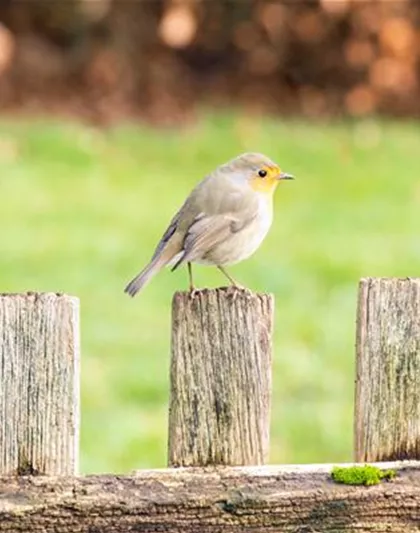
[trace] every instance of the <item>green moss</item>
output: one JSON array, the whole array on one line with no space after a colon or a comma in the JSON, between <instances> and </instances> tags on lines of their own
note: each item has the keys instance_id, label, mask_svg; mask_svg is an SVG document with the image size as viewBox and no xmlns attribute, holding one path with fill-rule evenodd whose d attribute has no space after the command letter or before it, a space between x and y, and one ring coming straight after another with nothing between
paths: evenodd
<instances>
[{"instance_id":1,"label":"green moss","mask_svg":"<svg viewBox=\"0 0 420 533\"><path fill-rule=\"evenodd\" d=\"M369 486L378 484L383 480L389 481L395 478L396 474L396 470L382 470L377 467L369 465L362 466L340 467L333 467L331 475L333 480L338 483L349 485L364 485Z\"/></svg>"}]
</instances>

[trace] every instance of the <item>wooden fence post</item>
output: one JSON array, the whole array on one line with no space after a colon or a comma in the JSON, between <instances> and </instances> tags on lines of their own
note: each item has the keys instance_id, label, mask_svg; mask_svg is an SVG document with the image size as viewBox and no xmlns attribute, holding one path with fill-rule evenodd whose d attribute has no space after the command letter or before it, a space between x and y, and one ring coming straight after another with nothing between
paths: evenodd
<instances>
[{"instance_id":1,"label":"wooden fence post","mask_svg":"<svg viewBox=\"0 0 420 533\"><path fill-rule=\"evenodd\" d=\"M168 461L171 466L236 465L263 464L268 456L271 388L271 361L274 300L271 295L255 294L245 290L216 289L199 291L192 297L187 293L175 293L173 301L171 380L171 396L170 400Z\"/></svg>"},{"instance_id":2,"label":"wooden fence post","mask_svg":"<svg viewBox=\"0 0 420 533\"><path fill-rule=\"evenodd\" d=\"M420 459L420 279L377 279L367 278L360 281L357 327L357 350L355 416L355 460L359 462L399 459Z\"/></svg>"},{"instance_id":3,"label":"wooden fence post","mask_svg":"<svg viewBox=\"0 0 420 533\"><path fill-rule=\"evenodd\" d=\"M78 299L64 295L28 293L20 294L0 295L0 475L23 474L69 475L77 473L78 463L79 399L79 348Z\"/></svg>"}]
</instances>

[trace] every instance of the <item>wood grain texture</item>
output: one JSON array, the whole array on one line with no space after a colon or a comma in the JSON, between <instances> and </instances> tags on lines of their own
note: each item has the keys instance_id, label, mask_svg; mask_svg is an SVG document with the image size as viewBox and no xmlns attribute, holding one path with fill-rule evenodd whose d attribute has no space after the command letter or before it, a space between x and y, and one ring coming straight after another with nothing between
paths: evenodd
<instances>
[{"instance_id":1,"label":"wood grain texture","mask_svg":"<svg viewBox=\"0 0 420 533\"><path fill-rule=\"evenodd\" d=\"M355 461L375 461L401 459L420 459L420 279L375 279L367 278L360 281L357 327L357 351L355 417Z\"/></svg>"},{"instance_id":2,"label":"wood grain texture","mask_svg":"<svg viewBox=\"0 0 420 533\"><path fill-rule=\"evenodd\" d=\"M78 462L79 400L79 334L78 299L67 296L50 293L39 294L38 293L0 295L0 474L41 473L51 475L70 475L76 473Z\"/></svg>"},{"instance_id":3,"label":"wood grain texture","mask_svg":"<svg viewBox=\"0 0 420 533\"><path fill-rule=\"evenodd\" d=\"M93 476L82 478L50 478L40 477L0 478L0 532L9 533L27 531L33 533L116 533L134 531L145 533L159 532L176 533L258 533L262 532L293 533L357 533L364 532L387 533L418 532L420 520L420 465L401 466L396 479L373 487L353 487L335 484L330 479L331 465L300 467L263 467L203 469L199 468L140 472L132 476Z\"/></svg>"},{"instance_id":4,"label":"wood grain texture","mask_svg":"<svg viewBox=\"0 0 420 533\"><path fill-rule=\"evenodd\" d=\"M249 291L229 288L198 291L193 297L188 293L175 293L173 301L171 379L171 395L170 399L168 461L170 466L241 465L263 464L266 459L269 449L269 427L270 419L272 334L274 301L272 295L254 294Z\"/></svg>"}]
</instances>

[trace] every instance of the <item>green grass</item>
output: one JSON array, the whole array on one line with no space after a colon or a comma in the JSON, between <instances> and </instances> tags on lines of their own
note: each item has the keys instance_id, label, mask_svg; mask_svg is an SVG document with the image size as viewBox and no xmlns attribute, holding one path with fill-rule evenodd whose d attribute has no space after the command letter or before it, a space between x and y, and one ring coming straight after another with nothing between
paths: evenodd
<instances>
[{"instance_id":1,"label":"green grass","mask_svg":"<svg viewBox=\"0 0 420 533\"><path fill-rule=\"evenodd\" d=\"M276 300L271 451L270 462L336 462L352 460L352 431L355 319L358 278L365 276L416 276L420 274L420 190L419 123L366 122L329 125L220 114L206 117L197 125L175 131L158 131L130 124L105 131L69 122L30 120L0 122L0 213L1 233L0 292L33 290L67 292L81 298L82 352L82 399L81 464L83 472L120 471L166 465L168 379L171 299L173 291L187 287L186 271L163 272L134 301L122 294L126 282L144 265L171 217L197 180L223 161L245 150L262 151L279 162L283 169L296 175L296 181L284 183L277 192L273 228L262 247L251 259L231 269L232 274L253 290L274 292ZM225 283L216 269L196 268L197 283L211 287Z\"/></svg>"}]
</instances>

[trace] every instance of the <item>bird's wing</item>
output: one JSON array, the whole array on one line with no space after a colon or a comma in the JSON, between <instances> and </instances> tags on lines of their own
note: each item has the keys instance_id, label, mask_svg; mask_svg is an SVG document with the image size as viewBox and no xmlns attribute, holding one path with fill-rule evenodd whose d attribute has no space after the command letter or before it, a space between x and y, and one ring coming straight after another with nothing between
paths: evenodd
<instances>
[{"instance_id":1,"label":"bird's wing","mask_svg":"<svg viewBox=\"0 0 420 533\"><path fill-rule=\"evenodd\" d=\"M184 239L182 254L172 269L173 271L180 265L185 262L192 261L197 258L202 257L208 253L211 249L227 239L231 235L242 230L254 220L256 214L252 213L247 216L241 213L227 214L207 216L203 214L198 215L188 230Z\"/></svg>"},{"instance_id":2,"label":"bird's wing","mask_svg":"<svg viewBox=\"0 0 420 533\"><path fill-rule=\"evenodd\" d=\"M158 244L152 257L151 261L155 260L161 253L170 239L174 234L177 229L180 215L180 211L178 211L172 219L167 229Z\"/></svg>"},{"instance_id":3,"label":"bird's wing","mask_svg":"<svg viewBox=\"0 0 420 533\"><path fill-rule=\"evenodd\" d=\"M257 214L259 205L255 196L244 195L243 191L223 176L205 178L191 193L183 205L174 217L156 248L152 261L162 253L175 235L180 238L176 240L179 247L169 264L174 264L173 270L182 263L203 255L219 242L223 242L230 234L239 231L249 223Z\"/></svg>"}]
</instances>

